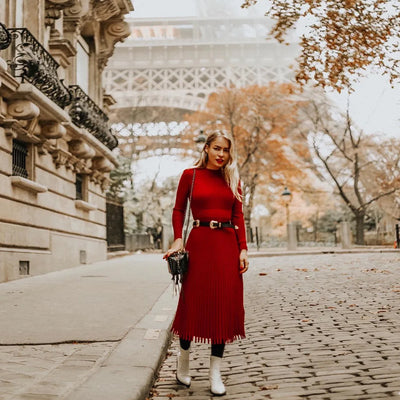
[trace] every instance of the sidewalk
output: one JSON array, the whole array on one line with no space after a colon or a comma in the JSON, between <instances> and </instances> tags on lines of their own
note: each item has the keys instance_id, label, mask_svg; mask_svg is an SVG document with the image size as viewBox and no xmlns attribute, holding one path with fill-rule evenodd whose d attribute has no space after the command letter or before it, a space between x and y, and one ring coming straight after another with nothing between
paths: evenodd
<instances>
[{"instance_id":1,"label":"sidewalk","mask_svg":"<svg viewBox=\"0 0 400 400\"><path fill-rule=\"evenodd\" d=\"M112 259L107 261L0 284L0 399L34 399L41 400L66 398L70 400L122 400L145 399L156 371L169 343L169 327L175 311L177 298L173 297L165 262L159 254L141 254Z\"/></svg>"},{"instance_id":2,"label":"sidewalk","mask_svg":"<svg viewBox=\"0 0 400 400\"><path fill-rule=\"evenodd\" d=\"M168 347L170 338L169 329L176 307L177 297L173 297L165 262L161 258L161 254L135 254L102 262L6 283L0 284L0 400L55 400L59 399L76 400L144 400L151 387L155 375ZM288 255L354 252L398 252L394 248L367 248L347 250L332 248L309 248L290 251L279 249L250 250L250 257L263 257Z\"/></svg>"},{"instance_id":3,"label":"sidewalk","mask_svg":"<svg viewBox=\"0 0 400 400\"><path fill-rule=\"evenodd\" d=\"M344 249L339 246L337 247L299 247L295 250L288 250L284 247L268 248L259 248L258 250L255 248L249 248L249 257L262 257L285 256L305 255L320 254L326 254L369 253L392 253L400 252L400 250L389 246L355 246L348 249Z\"/></svg>"}]
</instances>

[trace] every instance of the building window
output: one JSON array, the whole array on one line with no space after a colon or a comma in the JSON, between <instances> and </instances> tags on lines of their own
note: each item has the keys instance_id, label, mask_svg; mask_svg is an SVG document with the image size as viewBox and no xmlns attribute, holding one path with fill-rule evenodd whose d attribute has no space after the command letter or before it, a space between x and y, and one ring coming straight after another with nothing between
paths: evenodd
<instances>
[{"instance_id":1,"label":"building window","mask_svg":"<svg viewBox=\"0 0 400 400\"><path fill-rule=\"evenodd\" d=\"M76 173L76 178L75 184L76 190L76 200L82 200L86 202L88 201L88 176L85 174Z\"/></svg>"},{"instance_id":2,"label":"building window","mask_svg":"<svg viewBox=\"0 0 400 400\"><path fill-rule=\"evenodd\" d=\"M28 145L25 143L17 140L13 140L12 157L12 174L18 176L25 177L23 178L28 178L27 162L28 152Z\"/></svg>"},{"instance_id":3,"label":"building window","mask_svg":"<svg viewBox=\"0 0 400 400\"><path fill-rule=\"evenodd\" d=\"M76 66L76 83L89 95L89 68L90 64L89 47L88 43L81 37L79 36L77 45Z\"/></svg>"},{"instance_id":4,"label":"building window","mask_svg":"<svg viewBox=\"0 0 400 400\"><path fill-rule=\"evenodd\" d=\"M84 182L83 175L81 174L76 174L76 180L75 184L76 190L76 199L79 200L84 200L83 196Z\"/></svg>"},{"instance_id":5,"label":"building window","mask_svg":"<svg viewBox=\"0 0 400 400\"><path fill-rule=\"evenodd\" d=\"M19 274L22 275L29 275L30 273L30 262L28 261L19 261Z\"/></svg>"}]
</instances>

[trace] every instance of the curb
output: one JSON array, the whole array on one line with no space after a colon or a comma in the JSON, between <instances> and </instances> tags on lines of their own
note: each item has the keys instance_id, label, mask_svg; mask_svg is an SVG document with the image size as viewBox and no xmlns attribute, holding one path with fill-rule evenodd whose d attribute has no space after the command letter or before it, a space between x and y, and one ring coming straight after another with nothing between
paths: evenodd
<instances>
[{"instance_id":1,"label":"curb","mask_svg":"<svg viewBox=\"0 0 400 400\"><path fill-rule=\"evenodd\" d=\"M365 248L343 249L337 249L333 248L331 249L325 248L327 249L305 250L293 250L271 251L249 251L248 256L249 258L266 257L289 256L307 255L330 254L338 254L371 253L400 253L400 249L382 248Z\"/></svg>"},{"instance_id":2,"label":"curb","mask_svg":"<svg viewBox=\"0 0 400 400\"><path fill-rule=\"evenodd\" d=\"M151 390L156 375L168 349L171 339L170 327L175 313L178 297L173 297L170 284L153 306L150 312L143 317L136 326L130 330L100 367L94 372L92 376L67 397L66 400L86 400L90 399L103 400L145 400Z\"/></svg>"}]
</instances>

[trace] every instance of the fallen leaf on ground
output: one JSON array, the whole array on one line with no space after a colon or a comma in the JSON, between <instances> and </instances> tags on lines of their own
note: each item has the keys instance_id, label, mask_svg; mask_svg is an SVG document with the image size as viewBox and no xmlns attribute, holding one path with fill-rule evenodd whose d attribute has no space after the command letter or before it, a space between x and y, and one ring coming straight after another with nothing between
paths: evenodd
<instances>
[{"instance_id":1,"label":"fallen leaf on ground","mask_svg":"<svg viewBox=\"0 0 400 400\"><path fill-rule=\"evenodd\" d=\"M268 385L270 386L266 386L260 387L260 390L275 390L279 388L279 385Z\"/></svg>"},{"instance_id":2,"label":"fallen leaf on ground","mask_svg":"<svg viewBox=\"0 0 400 400\"><path fill-rule=\"evenodd\" d=\"M387 270L379 270L375 268L371 268L371 269L362 270L362 272L366 273L370 272L377 273L389 274L393 273Z\"/></svg>"}]
</instances>

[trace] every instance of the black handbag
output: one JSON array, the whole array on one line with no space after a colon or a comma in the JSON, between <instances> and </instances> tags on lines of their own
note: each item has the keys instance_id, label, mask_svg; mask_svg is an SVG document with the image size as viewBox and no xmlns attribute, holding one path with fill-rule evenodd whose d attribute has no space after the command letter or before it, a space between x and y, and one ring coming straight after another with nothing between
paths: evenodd
<instances>
[{"instance_id":1,"label":"black handbag","mask_svg":"<svg viewBox=\"0 0 400 400\"><path fill-rule=\"evenodd\" d=\"M179 291L179 287L183 280L183 276L187 273L189 265L189 252L184 249L184 250L179 251L172 254L167 258L169 272L172 276L174 284L175 291ZM188 228L189 224L190 215L190 207L191 203L196 170L194 168L193 172L193 176L189 198L189 202L187 206L185 214L186 224L183 240L183 244L185 248Z\"/></svg>"},{"instance_id":2,"label":"black handbag","mask_svg":"<svg viewBox=\"0 0 400 400\"><path fill-rule=\"evenodd\" d=\"M187 251L183 250L172 254L167 258L168 264L169 272L172 276L172 278L177 285L179 281L182 282L183 275L187 272L188 268L189 254Z\"/></svg>"}]
</instances>

